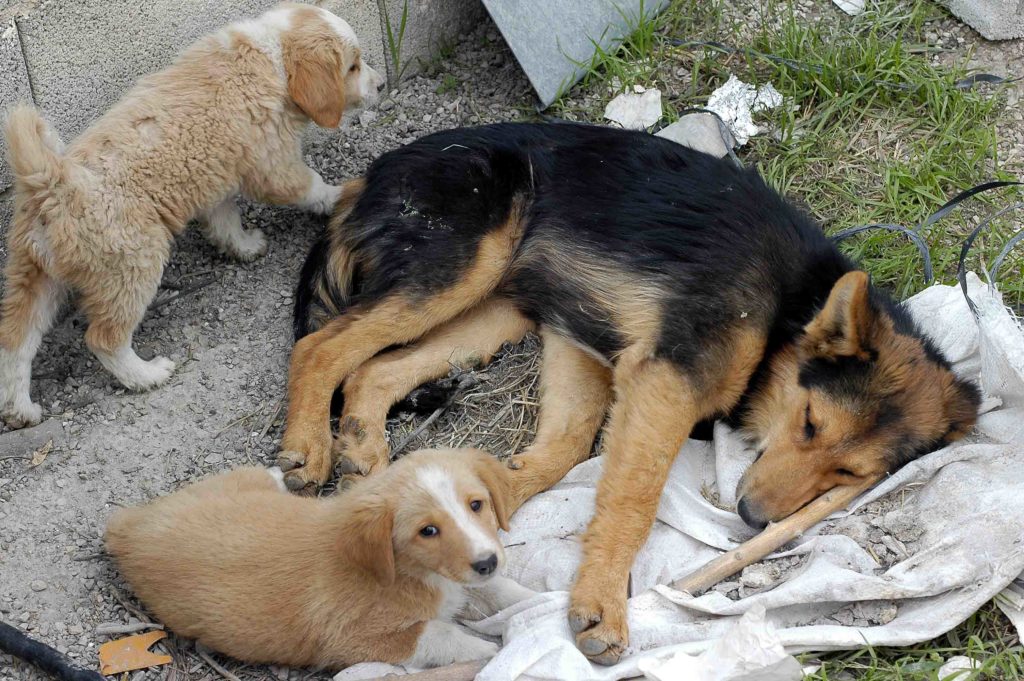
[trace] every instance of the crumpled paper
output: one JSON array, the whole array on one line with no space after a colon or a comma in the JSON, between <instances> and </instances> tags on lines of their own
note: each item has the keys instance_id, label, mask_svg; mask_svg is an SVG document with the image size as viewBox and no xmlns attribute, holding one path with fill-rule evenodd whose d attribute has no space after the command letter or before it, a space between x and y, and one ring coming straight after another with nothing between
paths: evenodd
<instances>
[{"instance_id":1,"label":"crumpled paper","mask_svg":"<svg viewBox=\"0 0 1024 681\"><path fill-rule=\"evenodd\" d=\"M803 671L798 661L786 653L775 629L765 618L765 609L761 606L755 606L742 616L737 624L709 647L705 652L698 655L691 655L681 652L670 655L663 659L644 659L638 665L639 670L651 681L799 681L803 676Z\"/></svg>"},{"instance_id":2,"label":"crumpled paper","mask_svg":"<svg viewBox=\"0 0 1024 681\"><path fill-rule=\"evenodd\" d=\"M645 89L637 84L632 92L623 93L611 100L606 106L603 118L613 121L624 129L639 130L646 130L658 122L662 115L661 92L657 89Z\"/></svg>"},{"instance_id":3,"label":"crumpled paper","mask_svg":"<svg viewBox=\"0 0 1024 681\"><path fill-rule=\"evenodd\" d=\"M752 113L775 108L782 104L783 98L773 85L769 83L757 88L740 80L734 75L730 75L729 80L711 94L705 108L718 114L730 129L738 145L742 146L753 136L759 134L762 130L752 121Z\"/></svg>"},{"instance_id":4,"label":"crumpled paper","mask_svg":"<svg viewBox=\"0 0 1024 681\"><path fill-rule=\"evenodd\" d=\"M851 16L856 16L864 12L865 8L865 0L833 0L834 4L847 14Z\"/></svg>"}]
</instances>

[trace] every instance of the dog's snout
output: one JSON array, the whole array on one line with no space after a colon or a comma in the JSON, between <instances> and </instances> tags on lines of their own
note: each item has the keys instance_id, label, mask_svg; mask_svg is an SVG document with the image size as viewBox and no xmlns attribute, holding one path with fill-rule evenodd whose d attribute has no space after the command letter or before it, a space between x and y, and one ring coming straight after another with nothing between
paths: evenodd
<instances>
[{"instance_id":1,"label":"dog's snout","mask_svg":"<svg viewBox=\"0 0 1024 681\"><path fill-rule=\"evenodd\" d=\"M742 497L737 504L737 512L746 524L751 527L758 530L762 529L767 525L767 521L762 518L760 510L745 497Z\"/></svg>"},{"instance_id":2,"label":"dog's snout","mask_svg":"<svg viewBox=\"0 0 1024 681\"><path fill-rule=\"evenodd\" d=\"M487 557L481 560L474 562L471 566L474 571L480 575L485 576L489 575L495 571L498 562L498 558L496 554L492 553Z\"/></svg>"}]
</instances>

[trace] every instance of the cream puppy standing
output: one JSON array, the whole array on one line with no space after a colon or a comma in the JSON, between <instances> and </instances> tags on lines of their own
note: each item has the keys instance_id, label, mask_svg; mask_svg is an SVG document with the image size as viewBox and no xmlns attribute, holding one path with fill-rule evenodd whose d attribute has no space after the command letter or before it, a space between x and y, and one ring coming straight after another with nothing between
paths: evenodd
<instances>
[{"instance_id":1,"label":"cream puppy standing","mask_svg":"<svg viewBox=\"0 0 1024 681\"><path fill-rule=\"evenodd\" d=\"M106 530L106 543L120 570L144 604L171 630L243 661L336 669L359 662L381 661L423 668L490 657L498 650L494 643L471 636L451 621L459 611L485 616L532 596L533 592L498 574L505 559L496 528L507 526L507 468L493 457L477 450L423 450L408 455L381 473L328 500L288 495L280 471L249 467L214 476L147 505L115 511Z\"/></svg>"},{"instance_id":2,"label":"cream puppy standing","mask_svg":"<svg viewBox=\"0 0 1024 681\"><path fill-rule=\"evenodd\" d=\"M346 113L373 102L383 78L362 60L356 36L347 23L324 9L303 5L282 5L255 19L234 23L192 45L167 69L142 79L125 97L66 148L33 107L19 106L10 113L7 128L10 162L16 178L15 216L7 238L6 289L0 319L0 416L13 428L39 422L42 409L29 398L32 359L68 292L76 293L89 322L84 341L102 364L127 388L146 391L169 378L175 365L165 357L143 361L132 349L132 335L156 293L173 240L193 217L199 219L210 242L242 261L263 255L267 244L260 230L243 230L235 198L240 193L257 200L297 206L328 214L342 192L304 164L300 136L310 120L324 127L338 127Z\"/></svg>"}]
</instances>

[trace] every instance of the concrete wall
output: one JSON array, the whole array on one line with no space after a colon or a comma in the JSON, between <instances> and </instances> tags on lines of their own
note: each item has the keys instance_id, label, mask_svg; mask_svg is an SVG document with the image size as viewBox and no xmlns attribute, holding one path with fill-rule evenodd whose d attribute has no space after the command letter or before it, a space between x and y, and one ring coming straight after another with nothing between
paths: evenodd
<instances>
[{"instance_id":1,"label":"concrete wall","mask_svg":"<svg viewBox=\"0 0 1024 681\"><path fill-rule=\"evenodd\" d=\"M258 14L277 3L273 0L0 0L0 112L18 100L32 99L66 140L72 139L125 92L139 76L158 70L170 62L175 54L201 36L233 20ZM367 62L394 77L395 70L387 47L382 10L385 6L397 24L406 1L409 9L401 59L415 68L419 60L429 59L441 41L452 39L483 15L479 0L301 0L327 8L347 20L358 33ZM4 160L0 164L0 192L12 182Z\"/></svg>"}]
</instances>

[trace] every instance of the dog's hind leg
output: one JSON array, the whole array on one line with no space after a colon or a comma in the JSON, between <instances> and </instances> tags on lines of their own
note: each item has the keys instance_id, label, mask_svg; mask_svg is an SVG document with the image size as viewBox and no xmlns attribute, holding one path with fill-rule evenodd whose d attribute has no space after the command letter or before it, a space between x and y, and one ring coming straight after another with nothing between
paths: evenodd
<instances>
[{"instance_id":1,"label":"dog's hind leg","mask_svg":"<svg viewBox=\"0 0 1024 681\"><path fill-rule=\"evenodd\" d=\"M11 249L6 269L6 289L2 305L2 317L0 321L0 415L10 428L20 428L38 423L42 416L41 405L32 402L30 395L31 366L44 334L49 330L66 296L66 288L49 276L25 253L18 249Z\"/></svg>"},{"instance_id":2,"label":"dog's hind leg","mask_svg":"<svg viewBox=\"0 0 1024 681\"><path fill-rule=\"evenodd\" d=\"M203 212L200 217L206 238L221 251L241 261L247 262L262 256L267 251L267 241L262 231L258 229L245 230L242 226L240 213L233 197L228 197L213 207Z\"/></svg>"},{"instance_id":3,"label":"dog's hind leg","mask_svg":"<svg viewBox=\"0 0 1024 681\"><path fill-rule=\"evenodd\" d=\"M152 389L164 383L173 373L175 366L170 359L158 356L147 362L137 355L132 346L132 337L157 291L162 271L162 260L160 266L147 268L109 268L105 277L95 277L81 292L81 303L90 323L84 337L86 344L104 367L126 388L141 391Z\"/></svg>"},{"instance_id":4,"label":"dog's hind leg","mask_svg":"<svg viewBox=\"0 0 1024 681\"><path fill-rule=\"evenodd\" d=\"M565 476L569 470L589 457L595 437L603 422L611 399L611 369L582 349L557 334L542 327L542 356L539 426L533 443L524 453L512 456L510 476L511 490L510 515L531 497L551 487Z\"/></svg>"},{"instance_id":5,"label":"dog's hind leg","mask_svg":"<svg viewBox=\"0 0 1024 681\"><path fill-rule=\"evenodd\" d=\"M340 432L334 444L334 451L343 473L368 476L389 465L389 453L385 430L388 410L416 387L428 381L446 376L452 368L467 369L487 364L504 343L516 343L534 326L510 302L493 297L433 330L413 345L378 355L364 363L344 383L344 407L340 423Z\"/></svg>"},{"instance_id":6,"label":"dog's hind leg","mask_svg":"<svg viewBox=\"0 0 1024 681\"><path fill-rule=\"evenodd\" d=\"M321 485L328 479L332 468L329 408L333 391L362 364L388 346L409 343L474 306L489 296L505 274L521 238L523 229L520 210L514 207L505 223L482 236L472 261L452 284L428 293L416 290L410 281L409 291L398 288L374 303L356 306L321 329L299 340L294 347L289 374L289 407L279 466L293 469L285 476L290 489L307 489Z\"/></svg>"}]
</instances>

